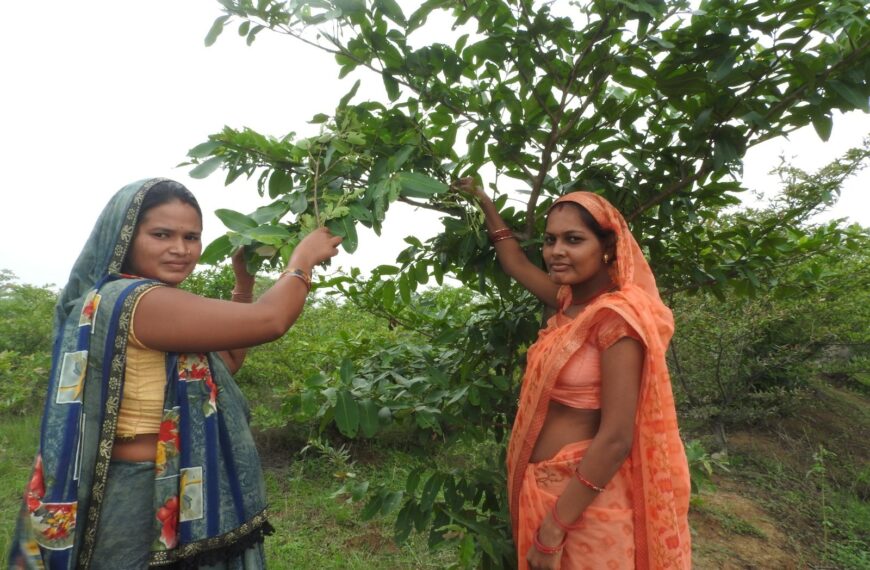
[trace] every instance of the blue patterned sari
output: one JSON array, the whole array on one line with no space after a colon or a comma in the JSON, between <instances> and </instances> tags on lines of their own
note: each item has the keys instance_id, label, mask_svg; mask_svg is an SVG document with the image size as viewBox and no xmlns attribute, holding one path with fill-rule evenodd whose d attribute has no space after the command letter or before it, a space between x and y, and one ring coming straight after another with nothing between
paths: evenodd
<instances>
[{"instance_id":1,"label":"blue patterned sari","mask_svg":"<svg viewBox=\"0 0 870 570\"><path fill-rule=\"evenodd\" d=\"M53 360L41 429L40 446L26 490L10 554L9 568L41 568L60 569L110 567L106 555L120 556L131 561L123 566L263 568L262 539L273 530L266 519L265 491L259 459L248 424L249 414L245 399L218 355L166 353L166 382L163 411L155 463L125 464L111 459L124 382L127 342L136 301L151 288L165 286L160 282L122 275L120 270L133 238L140 205L147 191L162 179L135 182L117 193L103 211L62 292L56 308ZM129 544L130 525L122 526L111 521L127 521L142 531L136 536L144 552L124 552L132 548L112 545Z\"/></svg>"}]
</instances>

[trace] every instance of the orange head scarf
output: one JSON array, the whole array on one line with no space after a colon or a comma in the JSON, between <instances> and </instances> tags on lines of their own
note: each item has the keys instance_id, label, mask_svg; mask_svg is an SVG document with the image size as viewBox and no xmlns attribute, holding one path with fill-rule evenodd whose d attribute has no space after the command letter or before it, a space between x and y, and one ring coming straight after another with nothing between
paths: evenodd
<instances>
[{"instance_id":1,"label":"orange head scarf","mask_svg":"<svg viewBox=\"0 0 870 570\"><path fill-rule=\"evenodd\" d=\"M518 504L523 475L547 413L550 393L561 370L570 358L584 343L590 331L609 310L616 312L637 332L645 348L645 355L631 456L637 568L690 568L691 550L687 517L690 487L687 461L677 427L675 406L664 353L674 330L672 312L662 303L650 268L621 214L604 198L590 192L574 192L559 198L554 204L572 202L583 206L604 229L613 231L616 236L616 258L611 273L618 290L598 296L576 318L566 323L553 317L528 352L518 410L511 436L507 457L509 501L513 528L518 528ZM572 303L570 286L563 286L558 293L562 311Z\"/></svg>"}]
</instances>

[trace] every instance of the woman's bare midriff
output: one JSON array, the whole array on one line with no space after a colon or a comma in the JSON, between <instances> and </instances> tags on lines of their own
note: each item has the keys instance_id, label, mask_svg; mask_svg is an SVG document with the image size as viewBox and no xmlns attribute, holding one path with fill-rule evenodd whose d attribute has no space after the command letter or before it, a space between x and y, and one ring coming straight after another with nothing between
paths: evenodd
<instances>
[{"instance_id":1,"label":"woman's bare midriff","mask_svg":"<svg viewBox=\"0 0 870 570\"><path fill-rule=\"evenodd\" d=\"M583 409L573 408L557 402L550 402L547 415L529 461L535 463L552 458L565 446L572 443L593 438L596 434L600 424L601 412L597 409Z\"/></svg>"},{"instance_id":2,"label":"woman's bare midriff","mask_svg":"<svg viewBox=\"0 0 870 570\"><path fill-rule=\"evenodd\" d=\"M156 455L158 434L141 434L130 438L117 438L114 442L112 453L112 459L135 462L155 461Z\"/></svg>"}]
</instances>

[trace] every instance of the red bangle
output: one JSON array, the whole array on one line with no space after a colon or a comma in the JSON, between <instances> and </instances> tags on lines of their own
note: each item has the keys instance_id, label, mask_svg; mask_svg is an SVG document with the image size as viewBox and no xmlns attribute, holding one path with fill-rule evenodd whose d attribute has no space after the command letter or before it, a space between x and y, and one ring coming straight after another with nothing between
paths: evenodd
<instances>
[{"instance_id":1,"label":"red bangle","mask_svg":"<svg viewBox=\"0 0 870 570\"><path fill-rule=\"evenodd\" d=\"M500 241L507 239L515 239L513 232L508 228L502 228L489 233L490 242L494 244Z\"/></svg>"},{"instance_id":2,"label":"red bangle","mask_svg":"<svg viewBox=\"0 0 870 570\"><path fill-rule=\"evenodd\" d=\"M579 482L590 489L598 493L602 493L605 489L594 484L584 477L580 472L578 467L574 469L574 473Z\"/></svg>"},{"instance_id":3,"label":"red bangle","mask_svg":"<svg viewBox=\"0 0 870 570\"><path fill-rule=\"evenodd\" d=\"M534 545L537 550L543 554L547 554L550 555L558 553L561 551L567 539L567 533L559 544L555 546L548 546L541 543L539 537L539 533L540 529L534 534Z\"/></svg>"},{"instance_id":4,"label":"red bangle","mask_svg":"<svg viewBox=\"0 0 870 570\"><path fill-rule=\"evenodd\" d=\"M552 517L557 526L566 533L576 529L577 527L577 521L571 524L566 523L560 519L557 513L556 505L558 501L553 503L552 513Z\"/></svg>"}]
</instances>

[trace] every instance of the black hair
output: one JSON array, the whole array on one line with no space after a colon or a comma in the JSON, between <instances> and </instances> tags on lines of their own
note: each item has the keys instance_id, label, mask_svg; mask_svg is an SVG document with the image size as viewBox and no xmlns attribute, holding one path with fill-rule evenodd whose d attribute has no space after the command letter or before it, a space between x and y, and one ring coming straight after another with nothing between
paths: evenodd
<instances>
[{"instance_id":1,"label":"black hair","mask_svg":"<svg viewBox=\"0 0 870 570\"><path fill-rule=\"evenodd\" d=\"M183 185L177 182L170 180L164 180L155 184L147 191L140 207L136 223L137 226L149 210L167 203L177 200L194 208L202 220L202 211L194 195Z\"/></svg>"},{"instance_id":2,"label":"black hair","mask_svg":"<svg viewBox=\"0 0 870 570\"><path fill-rule=\"evenodd\" d=\"M156 183L146 192L141 204L137 217L135 228L138 230L139 225L147 212L154 208L177 200L192 207L197 213L201 222L202 218L202 211L194 195L183 185L177 182L170 180L163 180ZM122 265L122 272L126 273L130 273L128 265L132 248L128 250Z\"/></svg>"},{"instance_id":3,"label":"black hair","mask_svg":"<svg viewBox=\"0 0 870 570\"><path fill-rule=\"evenodd\" d=\"M616 234L614 230L604 228L592 214L582 205L576 202L570 201L563 201L553 205L548 212L548 215L556 209L560 209L563 206L570 206L576 208L584 225L592 231L603 245L605 250L613 248L615 254Z\"/></svg>"}]
</instances>

